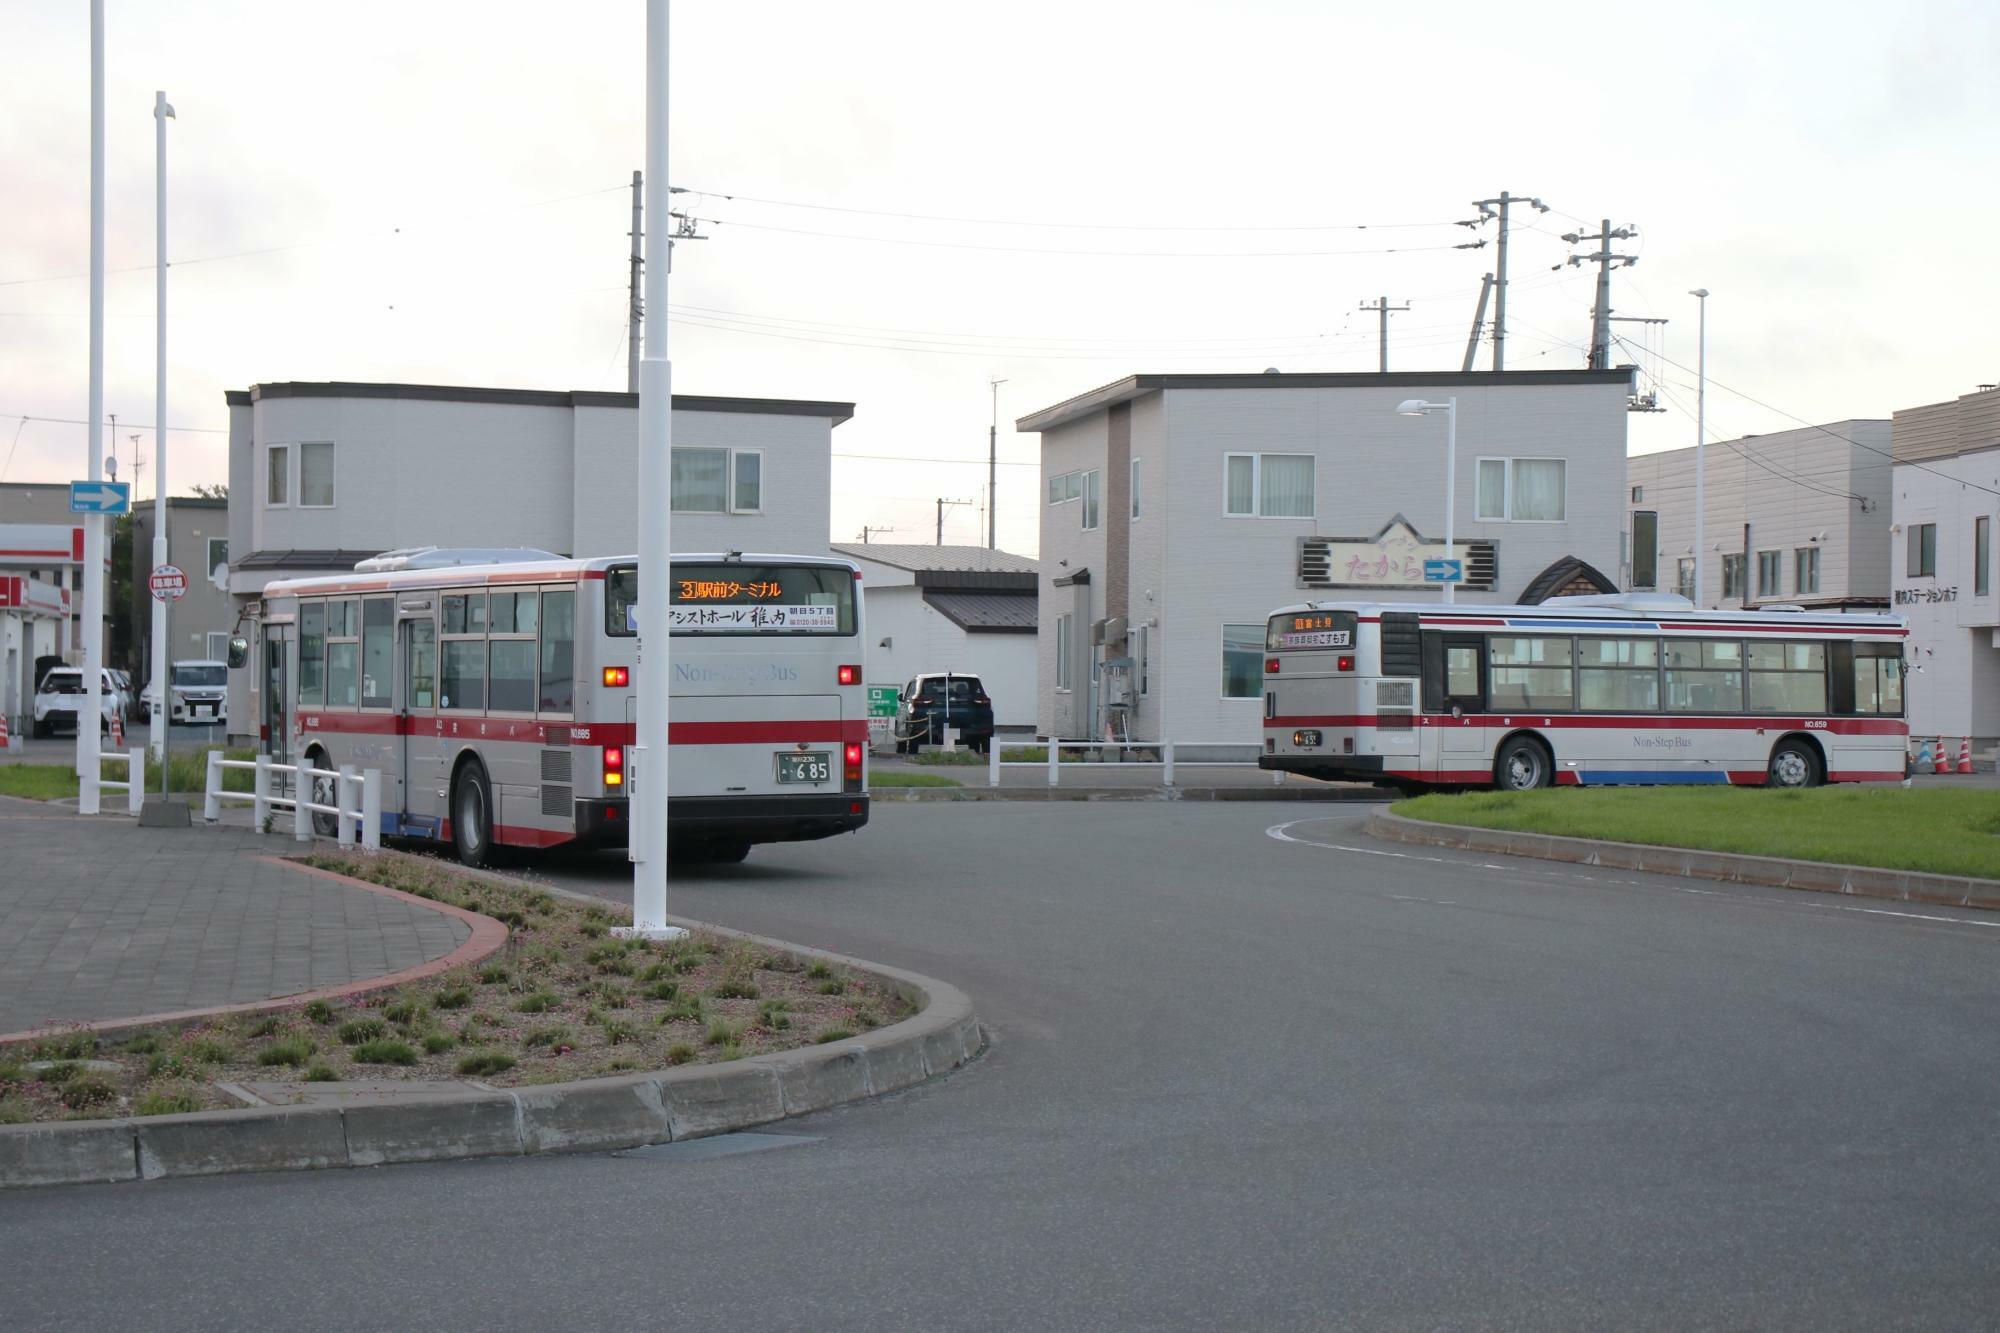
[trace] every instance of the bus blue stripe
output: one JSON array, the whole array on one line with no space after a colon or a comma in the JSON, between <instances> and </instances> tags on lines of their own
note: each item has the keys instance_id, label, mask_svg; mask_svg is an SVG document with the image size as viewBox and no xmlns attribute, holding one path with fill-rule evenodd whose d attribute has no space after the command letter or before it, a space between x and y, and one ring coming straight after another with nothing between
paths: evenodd
<instances>
[{"instance_id":1,"label":"bus blue stripe","mask_svg":"<svg viewBox=\"0 0 2000 1333\"><path fill-rule=\"evenodd\" d=\"M1505 622L1510 626L1568 628L1573 630L1622 629L1657 631L1662 627L1656 622L1627 622L1603 620L1569 620L1510 618Z\"/></svg>"}]
</instances>

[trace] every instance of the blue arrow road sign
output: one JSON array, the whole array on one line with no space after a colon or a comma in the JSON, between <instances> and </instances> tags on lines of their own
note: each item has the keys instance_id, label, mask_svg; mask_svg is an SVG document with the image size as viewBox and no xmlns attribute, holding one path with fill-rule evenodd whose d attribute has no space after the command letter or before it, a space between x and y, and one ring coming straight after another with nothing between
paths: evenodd
<instances>
[{"instance_id":1,"label":"blue arrow road sign","mask_svg":"<svg viewBox=\"0 0 2000 1333\"><path fill-rule=\"evenodd\" d=\"M1425 582L1440 583L1455 583L1463 581L1463 569L1461 561L1454 559L1426 559L1423 564Z\"/></svg>"},{"instance_id":2,"label":"blue arrow road sign","mask_svg":"<svg viewBox=\"0 0 2000 1333\"><path fill-rule=\"evenodd\" d=\"M70 512L89 514L124 514L130 511L131 483L74 481L70 485Z\"/></svg>"}]
</instances>

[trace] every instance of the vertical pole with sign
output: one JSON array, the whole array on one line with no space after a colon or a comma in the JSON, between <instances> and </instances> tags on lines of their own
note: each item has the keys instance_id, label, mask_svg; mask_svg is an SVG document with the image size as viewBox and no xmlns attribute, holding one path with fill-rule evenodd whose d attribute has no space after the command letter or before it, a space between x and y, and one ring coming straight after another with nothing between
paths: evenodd
<instances>
[{"instance_id":1,"label":"vertical pole with sign","mask_svg":"<svg viewBox=\"0 0 2000 1333\"><path fill-rule=\"evenodd\" d=\"M102 479L104 355L105 207L105 84L103 0L91 0L90 257L89 274L88 479L94 484ZM76 763L79 776L79 813L98 814L100 797L99 724L101 719L104 576L104 521L100 514L86 513L80 518L84 526L82 619L84 695L77 724Z\"/></svg>"}]
</instances>

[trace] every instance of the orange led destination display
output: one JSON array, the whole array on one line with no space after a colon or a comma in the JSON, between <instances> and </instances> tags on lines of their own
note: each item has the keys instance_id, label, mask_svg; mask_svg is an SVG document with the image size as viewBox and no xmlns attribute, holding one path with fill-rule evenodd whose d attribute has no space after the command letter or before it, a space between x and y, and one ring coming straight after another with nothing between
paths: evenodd
<instances>
[{"instance_id":1,"label":"orange led destination display","mask_svg":"<svg viewBox=\"0 0 2000 1333\"><path fill-rule=\"evenodd\" d=\"M686 603L710 602L737 603L747 599L752 602L776 599L782 594L782 585L777 580L755 580L748 582L682 579L676 581L676 601Z\"/></svg>"},{"instance_id":2,"label":"orange led destination display","mask_svg":"<svg viewBox=\"0 0 2000 1333\"><path fill-rule=\"evenodd\" d=\"M1346 628L1332 612L1313 615L1293 615L1291 629L1298 632Z\"/></svg>"}]
</instances>

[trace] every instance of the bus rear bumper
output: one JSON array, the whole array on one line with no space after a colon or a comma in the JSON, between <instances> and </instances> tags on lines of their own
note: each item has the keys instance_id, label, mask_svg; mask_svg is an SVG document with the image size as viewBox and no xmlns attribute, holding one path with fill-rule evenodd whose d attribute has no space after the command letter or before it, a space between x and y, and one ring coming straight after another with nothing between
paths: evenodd
<instances>
[{"instance_id":1,"label":"bus rear bumper","mask_svg":"<svg viewBox=\"0 0 2000 1333\"><path fill-rule=\"evenodd\" d=\"M705 841L762 843L813 840L859 829L868 822L870 799L866 793L830 793L809 795L689 797L672 800L669 805L669 835L698 832ZM577 842L601 846L628 845L629 811L626 799L586 799L577 801Z\"/></svg>"}]
</instances>

